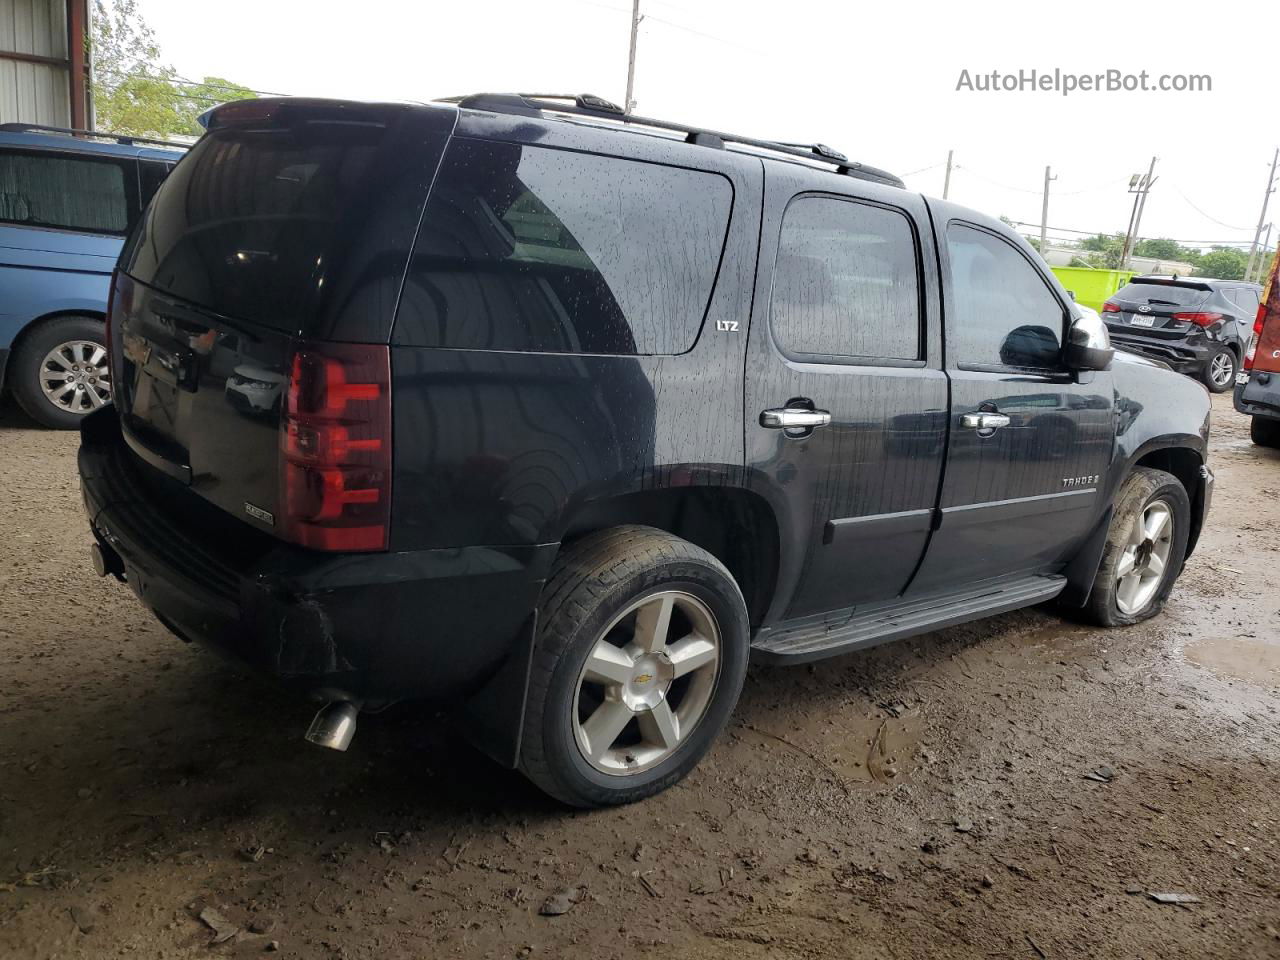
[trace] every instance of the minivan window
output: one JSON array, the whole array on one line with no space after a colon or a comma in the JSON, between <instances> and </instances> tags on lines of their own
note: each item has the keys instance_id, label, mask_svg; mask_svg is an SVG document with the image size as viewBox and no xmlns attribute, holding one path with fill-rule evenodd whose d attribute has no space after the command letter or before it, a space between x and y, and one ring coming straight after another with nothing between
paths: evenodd
<instances>
[{"instance_id":1,"label":"minivan window","mask_svg":"<svg viewBox=\"0 0 1280 960\"><path fill-rule=\"evenodd\" d=\"M732 200L731 183L719 174L555 149L457 138L451 143L429 198L393 333L397 343L463 349L635 355L678 354L692 348L707 309L726 236Z\"/></svg>"},{"instance_id":2,"label":"minivan window","mask_svg":"<svg viewBox=\"0 0 1280 960\"><path fill-rule=\"evenodd\" d=\"M916 245L911 223L904 213L880 206L823 196L803 196L791 201L783 217L770 307L771 327L779 346L787 354L831 358L877 358L916 360L920 353L920 299Z\"/></svg>"},{"instance_id":3,"label":"minivan window","mask_svg":"<svg viewBox=\"0 0 1280 960\"><path fill-rule=\"evenodd\" d=\"M1004 367L1044 369L1060 367L1061 340L1065 318L1063 307L1039 273L1013 245L989 232L959 223L951 223L947 229L953 298L947 324L953 359L962 367Z\"/></svg>"},{"instance_id":4,"label":"minivan window","mask_svg":"<svg viewBox=\"0 0 1280 960\"><path fill-rule=\"evenodd\" d=\"M31 226L64 229L93 233L124 234L129 224L129 213L124 164L115 160L73 157L50 153L0 151L0 221Z\"/></svg>"},{"instance_id":5,"label":"minivan window","mask_svg":"<svg viewBox=\"0 0 1280 960\"><path fill-rule=\"evenodd\" d=\"M1149 283L1136 280L1119 289L1111 299L1135 304L1155 304L1177 306L1192 306L1200 304L1210 296L1210 291L1193 287L1164 283Z\"/></svg>"}]
</instances>

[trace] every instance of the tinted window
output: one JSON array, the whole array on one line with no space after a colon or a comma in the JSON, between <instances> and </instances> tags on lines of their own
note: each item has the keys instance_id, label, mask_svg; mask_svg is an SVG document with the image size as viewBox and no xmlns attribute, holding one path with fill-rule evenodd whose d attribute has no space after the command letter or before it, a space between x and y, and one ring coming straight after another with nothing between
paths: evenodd
<instances>
[{"instance_id":1,"label":"tinted window","mask_svg":"<svg viewBox=\"0 0 1280 960\"><path fill-rule=\"evenodd\" d=\"M910 222L903 213L858 202L811 196L793 200L784 214L771 299L771 325L780 347L787 353L813 356L912 359L919 358L920 310L916 246Z\"/></svg>"},{"instance_id":2,"label":"tinted window","mask_svg":"<svg viewBox=\"0 0 1280 960\"><path fill-rule=\"evenodd\" d=\"M146 160L140 160L139 167L140 207L145 207L168 174L173 168L173 164L158 161Z\"/></svg>"},{"instance_id":3,"label":"tinted window","mask_svg":"<svg viewBox=\"0 0 1280 960\"><path fill-rule=\"evenodd\" d=\"M1194 306L1206 300L1210 295L1209 291L1186 286L1167 283L1146 283L1139 281L1134 281L1119 289L1112 299L1123 301L1127 303L1184 306Z\"/></svg>"},{"instance_id":4,"label":"tinted window","mask_svg":"<svg viewBox=\"0 0 1280 960\"><path fill-rule=\"evenodd\" d=\"M129 218L125 176L127 164L116 161L74 157L55 154L0 152L0 220L6 222L100 233L121 234L127 230Z\"/></svg>"},{"instance_id":5,"label":"tinted window","mask_svg":"<svg viewBox=\"0 0 1280 960\"><path fill-rule=\"evenodd\" d=\"M947 238L951 264L953 301L948 320L948 332L954 359L961 364L993 365L1009 367L1051 368L1058 367L1065 311L1040 275L1017 249L1006 241L984 231L954 223L948 226Z\"/></svg>"},{"instance_id":6,"label":"tinted window","mask_svg":"<svg viewBox=\"0 0 1280 960\"><path fill-rule=\"evenodd\" d=\"M537 147L457 139L450 146L426 208L395 330L396 342L455 348L602 354L675 354L692 347L707 307L725 238L732 197L730 182L716 174Z\"/></svg>"},{"instance_id":7,"label":"tinted window","mask_svg":"<svg viewBox=\"0 0 1280 960\"><path fill-rule=\"evenodd\" d=\"M223 314L288 332L338 340L374 341L387 337L413 239L446 132L438 129L443 111L406 106L298 100L265 103L246 101L223 108L241 119L215 125L162 180L120 263L136 279Z\"/></svg>"},{"instance_id":8,"label":"tinted window","mask_svg":"<svg viewBox=\"0 0 1280 960\"><path fill-rule=\"evenodd\" d=\"M1234 292L1234 300L1241 307L1245 317L1251 317L1255 316L1259 306L1260 300L1260 293L1252 288L1243 288L1237 288Z\"/></svg>"}]
</instances>

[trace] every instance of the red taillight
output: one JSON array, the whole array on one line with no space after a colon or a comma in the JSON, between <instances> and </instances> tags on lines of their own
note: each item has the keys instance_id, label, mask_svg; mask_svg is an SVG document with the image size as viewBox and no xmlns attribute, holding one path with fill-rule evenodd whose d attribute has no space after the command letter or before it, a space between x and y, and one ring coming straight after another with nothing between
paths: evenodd
<instances>
[{"instance_id":1,"label":"red taillight","mask_svg":"<svg viewBox=\"0 0 1280 960\"><path fill-rule=\"evenodd\" d=\"M1191 323L1197 326L1204 327L1208 327L1222 320L1224 316L1220 313L1190 312L1173 313L1173 319Z\"/></svg>"},{"instance_id":2,"label":"red taillight","mask_svg":"<svg viewBox=\"0 0 1280 960\"><path fill-rule=\"evenodd\" d=\"M115 270L112 274L104 323L104 343L107 354L108 369L111 373L111 382L115 382L116 378L111 367L113 352L112 344L113 338L113 330L131 313L135 289L135 282L127 275Z\"/></svg>"},{"instance_id":3,"label":"red taillight","mask_svg":"<svg viewBox=\"0 0 1280 960\"><path fill-rule=\"evenodd\" d=\"M1108 301L1103 305L1101 313L1119 313L1120 309L1119 305L1113 301Z\"/></svg>"},{"instance_id":4,"label":"red taillight","mask_svg":"<svg viewBox=\"0 0 1280 960\"><path fill-rule=\"evenodd\" d=\"M1263 302L1259 307L1252 330L1252 333L1245 356L1243 366L1244 370L1251 370L1254 365L1258 342L1263 330L1267 307Z\"/></svg>"},{"instance_id":5,"label":"red taillight","mask_svg":"<svg viewBox=\"0 0 1280 960\"><path fill-rule=\"evenodd\" d=\"M284 538L308 548L331 551L384 551L388 545L391 481L391 417L389 348L377 345L300 342L295 343L281 426L281 531Z\"/></svg>"}]
</instances>

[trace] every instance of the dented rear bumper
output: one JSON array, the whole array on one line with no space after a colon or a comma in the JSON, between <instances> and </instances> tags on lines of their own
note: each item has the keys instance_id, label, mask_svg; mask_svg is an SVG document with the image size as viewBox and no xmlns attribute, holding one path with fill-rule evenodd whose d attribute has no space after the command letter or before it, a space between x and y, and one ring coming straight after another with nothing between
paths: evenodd
<instances>
[{"instance_id":1,"label":"dented rear bumper","mask_svg":"<svg viewBox=\"0 0 1280 960\"><path fill-rule=\"evenodd\" d=\"M83 499L95 538L127 585L177 635L215 648L261 671L307 691L334 690L362 700L463 699L482 686L513 656L522 657L521 628L533 611L556 545L473 547L375 554L325 554L284 544L223 513L207 514L207 506L165 476L153 475L124 445L114 413L108 409L85 420L79 459Z\"/></svg>"}]
</instances>

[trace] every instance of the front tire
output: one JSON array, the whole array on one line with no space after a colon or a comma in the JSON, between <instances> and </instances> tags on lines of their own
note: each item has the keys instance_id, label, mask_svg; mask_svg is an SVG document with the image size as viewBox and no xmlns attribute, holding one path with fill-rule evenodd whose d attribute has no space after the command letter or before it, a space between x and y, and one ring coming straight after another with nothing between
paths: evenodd
<instances>
[{"instance_id":1,"label":"front tire","mask_svg":"<svg viewBox=\"0 0 1280 960\"><path fill-rule=\"evenodd\" d=\"M1257 445L1269 448L1280 448L1280 420L1265 417L1251 416L1250 433L1252 442Z\"/></svg>"},{"instance_id":2,"label":"front tire","mask_svg":"<svg viewBox=\"0 0 1280 960\"><path fill-rule=\"evenodd\" d=\"M1216 351L1206 362L1202 376L1202 381L1210 392L1217 394L1223 393L1234 385L1239 364L1235 352L1229 347L1223 346Z\"/></svg>"},{"instance_id":3,"label":"front tire","mask_svg":"<svg viewBox=\"0 0 1280 960\"><path fill-rule=\"evenodd\" d=\"M749 623L741 591L727 569L707 551L654 527L624 526L589 534L562 550L544 590L540 607L537 646L529 684L520 765L524 774L546 793L572 806L593 807L630 803L658 793L679 781L697 764L728 721L744 682L749 650Z\"/></svg>"},{"instance_id":4,"label":"front tire","mask_svg":"<svg viewBox=\"0 0 1280 960\"><path fill-rule=\"evenodd\" d=\"M1132 624L1151 618L1161 611L1184 562L1190 526L1190 503L1186 490L1175 477L1163 471L1138 466L1126 479L1118 496L1100 566L1083 612L1088 620L1101 626L1111 627Z\"/></svg>"},{"instance_id":5,"label":"front tire","mask_svg":"<svg viewBox=\"0 0 1280 960\"><path fill-rule=\"evenodd\" d=\"M77 429L84 415L110 402L111 394L110 375L106 359L104 323L89 316L65 316L42 322L27 330L9 362L12 390L16 401L30 417L45 426L57 429Z\"/></svg>"}]
</instances>

